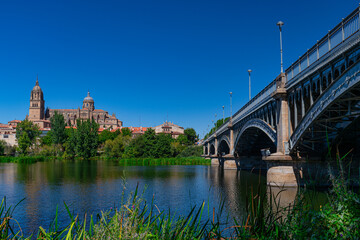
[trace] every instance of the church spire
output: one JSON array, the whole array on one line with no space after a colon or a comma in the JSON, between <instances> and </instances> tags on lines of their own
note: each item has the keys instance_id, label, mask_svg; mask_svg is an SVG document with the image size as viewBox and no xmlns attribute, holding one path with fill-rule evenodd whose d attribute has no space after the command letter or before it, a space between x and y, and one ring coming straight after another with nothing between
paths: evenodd
<instances>
[{"instance_id":1,"label":"church spire","mask_svg":"<svg viewBox=\"0 0 360 240\"><path fill-rule=\"evenodd\" d=\"M39 86L38 77L38 73L37 75L36 82L36 86Z\"/></svg>"}]
</instances>

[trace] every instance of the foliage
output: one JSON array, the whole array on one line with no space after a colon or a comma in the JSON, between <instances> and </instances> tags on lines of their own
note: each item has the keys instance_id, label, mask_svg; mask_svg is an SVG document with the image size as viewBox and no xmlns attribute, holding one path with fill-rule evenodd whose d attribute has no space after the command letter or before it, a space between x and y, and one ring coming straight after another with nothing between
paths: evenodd
<instances>
[{"instance_id":1,"label":"foliage","mask_svg":"<svg viewBox=\"0 0 360 240\"><path fill-rule=\"evenodd\" d=\"M182 145L188 145L189 143L188 139L186 135L180 135L176 138L176 142L177 142Z\"/></svg>"},{"instance_id":2,"label":"foliage","mask_svg":"<svg viewBox=\"0 0 360 240\"><path fill-rule=\"evenodd\" d=\"M51 146L53 144L53 140L52 131L48 131L47 134L40 139L41 146L47 145L45 146Z\"/></svg>"},{"instance_id":3,"label":"foliage","mask_svg":"<svg viewBox=\"0 0 360 240\"><path fill-rule=\"evenodd\" d=\"M74 158L76 153L75 150L77 144L76 137L76 129L75 129L71 127L71 128L66 129L67 140L66 141L64 144L65 148L65 152L64 154L66 158Z\"/></svg>"},{"instance_id":4,"label":"foliage","mask_svg":"<svg viewBox=\"0 0 360 240\"><path fill-rule=\"evenodd\" d=\"M203 151L203 150L202 146L188 146L177 156L180 157L200 157L202 155Z\"/></svg>"},{"instance_id":5,"label":"foliage","mask_svg":"<svg viewBox=\"0 0 360 240\"><path fill-rule=\"evenodd\" d=\"M55 144L61 144L65 143L66 139L65 124L65 120L62 114L59 114L56 110L54 114L50 119L51 125L51 132L52 142Z\"/></svg>"},{"instance_id":6,"label":"foliage","mask_svg":"<svg viewBox=\"0 0 360 240\"><path fill-rule=\"evenodd\" d=\"M41 146L39 153L36 155L49 157L51 156L55 156L60 157L63 155L62 146L59 144L53 144L51 145L45 145Z\"/></svg>"},{"instance_id":7,"label":"foliage","mask_svg":"<svg viewBox=\"0 0 360 240\"><path fill-rule=\"evenodd\" d=\"M210 131L204 136L204 139L206 139L212 134L219 128L224 124L228 122L230 118L231 117L226 117L228 118L223 119L225 120L221 119L217 120L214 124L214 128L213 126Z\"/></svg>"},{"instance_id":8,"label":"foliage","mask_svg":"<svg viewBox=\"0 0 360 240\"><path fill-rule=\"evenodd\" d=\"M6 146L7 146L7 144L4 140L0 140L0 156L3 155L4 155Z\"/></svg>"},{"instance_id":9,"label":"foliage","mask_svg":"<svg viewBox=\"0 0 360 240\"><path fill-rule=\"evenodd\" d=\"M41 162L47 160L44 156L21 156L17 157L9 156L0 156L0 162L4 162L21 163L30 163Z\"/></svg>"},{"instance_id":10,"label":"foliage","mask_svg":"<svg viewBox=\"0 0 360 240\"><path fill-rule=\"evenodd\" d=\"M129 144L131 140L131 137L129 136L118 135L114 140L110 140L110 139L105 142L105 146L104 148L106 156L110 158L120 158L123 156L125 149Z\"/></svg>"},{"instance_id":11,"label":"foliage","mask_svg":"<svg viewBox=\"0 0 360 240\"><path fill-rule=\"evenodd\" d=\"M197 135L195 130L192 128L188 128L184 130L184 134L186 137L188 141L189 146L190 145L195 144L195 143L198 139L198 135Z\"/></svg>"},{"instance_id":12,"label":"foliage","mask_svg":"<svg viewBox=\"0 0 360 240\"><path fill-rule=\"evenodd\" d=\"M84 121L78 120L77 123L77 131L75 131L75 138L76 142L75 151L77 156L87 159L91 157L96 155L97 151L98 143L98 131L99 125L94 121L92 121L88 119L88 120Z\"/></svg>"},{"instance_id":13,"label":"foliage","mask_svg":"<svg viewBox=\"0 0 360 240\"><path fill-rule=\"evenodd\" d=\"M120 131L118 129L114 132L109 131L111 130L106 129L102 131L99 135L99 144L103 144L104 143L108 140L114 140L119 134L120 136Z\"/></svg>"},{"instance_id":14,"label":"foliage","mask_svg":"<svg viewBox=\"0 0 360 240\"><path fill-rule=\"evenodd\" d=\"M170 134L167 134L161 133L156 136L156 141L154 147L154 155L151 157L159 158L170 157L172 156L171 147L172 138Z\"/></svg>"},{"instance_id":15,"label":"foliage","mask_svg":"<svg viewBox=\"0 0 360 240\"><path fill-rule=\"evenodd\" d=\"M124 136L130 136L131 138L132 134L132 131L128 128L122 128L121 130L121 134Z\"/></svg>"},{"instance_id":16,"label":"foliage","mask_svg":"<svg viewBox=\"0 0 360 240\"><path fill-rule=\"evenodd\" d=\"M35 144L37 138L40 134L41 133L39 130L38 126L32 122L26 119L25 120L19 123L18 124L16 128L16 136L18 143L18 147L20 151L21 154L26 154L29 150L30 147Z\"/></svg>"}]
</instances>

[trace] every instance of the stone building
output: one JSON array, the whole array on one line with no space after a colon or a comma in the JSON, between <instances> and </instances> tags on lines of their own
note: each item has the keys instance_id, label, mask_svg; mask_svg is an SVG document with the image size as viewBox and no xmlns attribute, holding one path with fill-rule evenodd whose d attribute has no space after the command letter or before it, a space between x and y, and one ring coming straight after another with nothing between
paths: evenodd
<instances>
[{"instance_id":1,"label":"stone building","mask_svg":"<svg viewBox=\"0 0 360 240\"><path fill-rule=\"evenodd\" d=\"M35 123L41 128L50 128L50 118L57 112L63 115L65 120L66 124L70 126L76 126L78 119L85 120L89 119L93 119L99 124L101 128L115 128L122 127L122 121L116 118L115 114L110 115L108 112L100 109L95 109L94 99L90 96L90 92L88 92L87 96L84 98L82 108L72 109L57 109L45 108L45 104L44 95L37 79L34 87L31 92L30 100L29 115L28 114L27 119Z\"/></svg>"},{"instance_id":2,"label":"stone building","mask_svg":"<svg viewBox=\"0 0 360 240\"><path fill-rule=\"evenodd\" d=\"M176 138L175 139L180 135L183 135L184 133L184 128L177 125L171 122L170 122L167 121L162 124L152 128L154 129L156 134L162 133L171 134L172 138Z\"/></svg>"},{"instance_id":3,"label":"stone building","mask_svg":"<svg viewBox=\"0 0 360 240\"><path fill-rule=\"evenodd\" d=\"M0 124L0 140L1 140L5 141L7 145L12 146L17 145L16 133L16 129L17 123L22 122L18 120L14 120L9 122L7 123L9 124Z\"/></svg>"}]
</instances>

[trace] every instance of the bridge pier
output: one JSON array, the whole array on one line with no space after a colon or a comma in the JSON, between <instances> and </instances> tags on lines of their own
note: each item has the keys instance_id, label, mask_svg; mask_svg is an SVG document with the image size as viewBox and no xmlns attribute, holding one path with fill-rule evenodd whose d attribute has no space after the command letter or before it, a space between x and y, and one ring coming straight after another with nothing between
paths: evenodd
<instances>
[{"instance_id":1,"label":"bridge pier","mask_svg":"<svg viewBox=\"0 0 360 240\"><path fill-rule=\"evenodd\" d=\"M219 160L217 157L213 157L215 158L211 158L211 166L219 166L220 165Z\"/></svg>"},{"instance_id":2,"label":"bridge pier","mask_svg":"<svg viewBox=\"0 0 360 240\"><path fill-rule=\"evenodd\" d=\"M275 166L277 167L272 167L268 169L267 174L267 183L269 186L280 187L292 187L296 188L298 187L298 183L294 172L294 168L291 166Z\"/></svg>"}]
</instances>

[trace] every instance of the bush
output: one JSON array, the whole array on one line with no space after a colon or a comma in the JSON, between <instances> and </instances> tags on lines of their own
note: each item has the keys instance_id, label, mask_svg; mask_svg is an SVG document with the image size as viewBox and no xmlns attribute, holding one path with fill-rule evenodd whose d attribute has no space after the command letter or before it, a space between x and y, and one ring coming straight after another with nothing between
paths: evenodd
<instances>
[{"instance_id":1,"label":"bush","mask_svg":"<svg viewBox=\"0 0 360 240\"><path fill-rule=\"evenodd\" d=\"M200 157L202 154L203 150L202 146L188 146L177 156L180 157L192 157L192 156L196 157Z\"/></svg>"}]
</instances>

